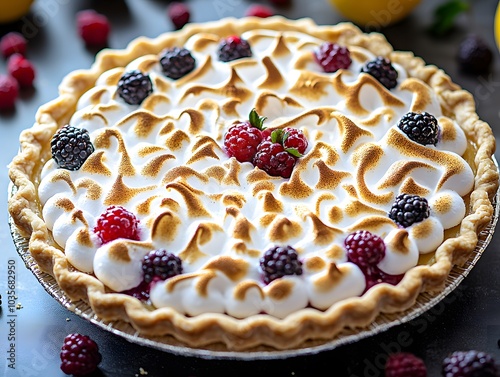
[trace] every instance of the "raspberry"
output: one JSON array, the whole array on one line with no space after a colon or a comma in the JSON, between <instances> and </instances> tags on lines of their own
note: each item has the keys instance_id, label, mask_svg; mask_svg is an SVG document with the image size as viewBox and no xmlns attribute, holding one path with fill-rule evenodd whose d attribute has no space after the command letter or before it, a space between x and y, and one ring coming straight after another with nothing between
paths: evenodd
<instances>
[{"instance_id":1,"label":"raspberry","mask_svg":"<svg viewBox=\"0 0 500 377\"><path fill-rule=\"evenodd\" d=\"M367 73L375 78L384 86L389 90L397 86L398 73L392 65L390 60L386 58L379 56L374 60L367 63L361 70L362 73Z\"/></svg>"},{"instance_id":2,"label":"raspberry","mask_svg":"<svg viewBox=\"0 0 500 377\"><path fill-rule=\"evenodd\" d=\"M410 353L400 352L399 353L391 354L388 359L385 366L385 377L427 377L427 369L422 359Z\"/></svg>"},{"instance_id":3,"label":"raspberry","mask_svg":"<svg viewBox=\"0 0 500 377\"><path fill-rule=\"evenodd\" d=\"M142 269L144 276L144 281L148 283L152 282L156 278L163 280L170 278L177 275L182 274L183 270L182 261L179 257L174 254L170 253L163 249L162 249L152 251L142 259Z\"/></svg>"},{"instance_id":4,"label":"raspberry","mask_svg":"<svg viewBox=\"0 0 500 377\"><path fill-rule=\"evenodd\" d=\"M274 11L269 7L261 4L251 4L246 11L245 15L248 16L252 16L256 17L265 18L270 17L274 15Z\"/></svg>"},{"instance_id":5,"label":"raspberry","mask_svg":"<svg viewBox=\"0 0 500 377\"><path fill-rule=\"evenodd\" d=\"M102 358L97 345L92 339L85 335L75 333L66 336L60 354L61 362L61 369L65 374L77 376L82 376L87 375L95 371Z\"/></svg>"},{"instance_id":6,"label":"raspberry","mask_svg":"<svg viewBox=\"0 0 500 377\"><path fill-rule=\"evenodd\" d=\"M426 112L421 113L409 112L401 118L398 124L398 128L404 132L410 139L420 144L425 145L431 144L436 145L438 141L439 131L438 121L434 116Z\"/></svg>"},{"instance_id":7,"label":"raspberry","mask_svg":"<svg viewBox=\"0 0 500 377\"><path fill-rule=\"evenodd\" d=\"M365 292L374 286L378 284L385 283L393 285L397 285L403 278L405 274L395 275L391 275L386 273L381 270L376 266L370 266L372 267L362 268L362 270L365 276L365 280L366 284L365 288Z\"/></svg>"},{"instance_id":8,"label":"raspberry","mask_svg":"<svg viewBox=\"0 0 500 377\"><path fill-rule=\"evenodd\" d=\"M26 53L27 41L21 33L15 32L9 32L0 39L0 50L2 54L6 58L16 53L23 55Z\"/></svg>"},{"instance_id":9,"label":"raspberry","mask_svg":"<svg viewBox=\"0 0 500 377\"><path fill-rule=\"evenodd\" d=\"M101 47L106 45L107 43L111 27L108 18L104 15L92 10L84 10L78 12L76 16L76 23L78 32L80 36L88 46Z\"/></svg>"},{"instance_id":10,"label":"raspberry","mask_svg":"<svg viewBox=\"0 0 500 377\"><path fill-rule=\"evenodd\" d=\"M163 73L168 77L175 80L180 78L184 76L190 72L195 68L196 62L190 51L184 48L173 47L163 51L160 58L160 62L162 69Z\"/></svg>"},{"instance_id":11,"label":"raspberry","mask_svg":"<svg viewBox=\"0 0 500 377\"><path fill-rule=\"evenodd\" d=\"M468 35L460 44L457 59L461 69L467 73L476 74L485 73L489 71L493 59L493 55L492 51L485 41L479 35Z\"/></svg>"},{"instance_id":12,"label":"raspberry","mask_svg":"<svg viewBox=\"0 0 500 377\"><path fill-rule=\"evenodd\" d=\"M35 78L35 71L34 67L30 61L20 54L17 53L10 56L8 61L7 68L9 74L17 80L18 84L22 87L31 87Z\"/></svg>"},{"instance_id":13,"label":"raspberry","mask_svg":"<svg viewBox=\"0 0 500 377\"><path fill-rule=\"evenodd\" d=\"M351 65L352 61L350 57L350 51L345 47L339 45L335 43L325 42L316 50L314 52L315 59L321 66L325 72L330 73L335 72L339 69L347 69Z\"/></svg>"},{"instance_id":14,"label":"raspberry","mask_svg":"<svg viewBox=\"0 0 500 377\"><path fill-rule=\"evenodd\" d=\"M125 102L131 105L140 105L153 91L152 82L148 74L145 74L138 70L133 70L124 73L118 83L117 93Z\"/></svg>"},{"instance_id":15,"label":"raspberry","mask_svg":"<svg viewBox=\"0 0 500 377\"><path fill-rule=\"evenodd\" d=\"M150 297L150 284L144 281L142 281L138 286L128 290L120 292L121 293L129 295L138 299L142 301L148 301Z\"/></svg>"},{"instance_id":16,"label":"raspberry","mask_svg":"<svg viewBox=\"0 0 500 377\"><path fill-rule=\"evenodd\" d=\"M405 228L422 221L429 217L430 211L427 199L424 198L417 195L406 194L402 193L397 196L389 212L389 217L399 225Z\"/></svg>"},{"instance_id":17,"label":"raspberry","mask_svg":"<svg viewBox=\"0 0 500 377\"><path fill-rule=\"evenodd\" d=\"M304 154L308 146L308 142L305 136L301 130L287 127L283 129L286 136L284 137L283 146L285 149L292 148L296 149L300 154Z\"/></svg>"},{"instance_id":18,"label":"raspberry","mask_svg":"<svg viewBox=\"0 0 500 377\"><path fill-rule=\"evenodd\" d=\"M51 141L51 147L52 157L60 168L62 168L73 171L80 169L86 160L94 151L94 147L90 140L88 130L66 125L55 133Z\"/></svg>"},{"instance_id":19,"label":"raspberry","mask_svg":"<svg viewBox=\"0 0 500 377\"><path fill-rule=\"evenodd\" d=\"M442 368L442 375L445 377L498 377L498 370L496 366L495 361L491 355L487 353L474 350L470 350L468 351L456 351L447 356L443 361Z\"/></svg>"},{"instance_id":20,"label":"raspberry","mask_svg":"<svg viewBox=\"0 0 500 377\"><path fill-rule=\"evenodd\" d=\"M218 54L219 60L223 62L227 62L235 60L246 57L252 57L252 52L251 48L249 44L246 40L241 38L237 36L231 36L224 39L219 43L218 50Z\"/></svg>"},{"instance_id":21,"label":"raspberry","mask_svg":"<svg viewBox=\"0 0 500 377\"><path fill-rule=\"evenodd\" d=\"M302 156L295 148L285 148L283 145L283 137L286 135L284 131L280 129L276 129L271 133L271 137L263 141L258 145L256 153L253 160L253 165L265 171L272 176L280 176L284 178L289 178L291 175L296 162L297 158Z\"/></svg>"},{"instance_id":22,"label":"raspberry","mask_svg":"<svg viewBox=\"0 0 500 377\"><path fill-rule=\"evenodd\" d=\"M168 5L167 12L168 16L174 25L176 29L181 29L184 25L188 23L190 19L190 13L189 9L186 4L179 2L173 2Z\"/></svg>"},{"instance_id":23,"label":"raspberry","mask_svg":"<svg viewBox=\"0 0 500 377\"><path fill-rule=\"evenodd\" d=\"M347 252L348 260L357 265L362 269L365 269L369 267L376 266L384 257L386 248L383 239L376 235L366 230L360 230L350 234L345 238L344 243Z\"/></svg>"},{"instance_id":24,"label":"raspberry","mask_svg":"<svg viewBox=\"0 0 500 377\"><path fill-rule=\"evenodd\" d=\"M240 162L251 162L256 154L258 145L260 144L263 138L261 131L264 129L263 124L266 118L264 117L260 117L254 109L250 112L249 121L237 122L232 125L224 136L224 150L229 157L235 157Z\"/></svg>"},{"instance_id":25,"label":"raspberry","mask_svg":"<svg viewBox=\"0 0 500 377\"><path fill-rule=\"evenodd\" d=\"M267 250L260 259L260 266L263 272L263 279L266 284L268 284L273 281L286 275L302 275L302 263L298 258L297 250L290 246L276 246Z\"/></svg>"},{"instance_id":26,"label":"raspberry","mask_svg":"<svg viewBox=\"0 0 500 377\"><path fill-rule=\"evenodd\" d=\"M19 93L19 85L13 77L5 75L0 74L0 111L13 109L15 107L15 103L18 97Z\"/></svg>"},{"instance_id":27,"label":"raspberry","mask_svg":"<svg viewBox=\"0 0 500 377\"><path fill-rule=\"evenodd\" d=\"M123 238L133 240L139 240L139 232L138 227L139 221L134 214L130 212L122 206L111 205L106 210L98 219L94 231L104 244L119 238Z\"/></svg>"}]
</instances>

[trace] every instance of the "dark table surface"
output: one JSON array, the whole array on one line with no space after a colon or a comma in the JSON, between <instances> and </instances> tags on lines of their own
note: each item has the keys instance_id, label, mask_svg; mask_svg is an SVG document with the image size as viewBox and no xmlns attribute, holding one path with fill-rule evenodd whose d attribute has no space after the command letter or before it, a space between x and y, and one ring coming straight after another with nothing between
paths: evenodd
<instances>
[{"instance_id":1,"label":"dark table surface","mask_svg":"<svg viewBox=\"0 0 500 377\"><path fill-rule=\"evenodd\" d=\"M95 52L85 48L75 32L74 17L77 10L93 8L107 15L113 26L108 46L122 49L134 38L141 35L152 37L173 28L164 11L169 1L151 0L117 0L102 2L87 0L37 0L31 14L16 24L0 28L0 36L10 30L19 30L29 41L27 57L36 65L37 75L34 90L23 90L15 111L0 114L0 191L5 196L0 202L0 276L0 294L4 297L0 316L0 376L64 376L59 367L59 354L63 338L72 331L90 335L99 345L104 358L96 375L109 376L167 376L320 376L325 369L328 375L355 377L384 375L383 366L389 353L400 351L412 352L424 359L430 376L439 376L442 359L451 351L475 349L489 352L500 362L500 257L499 251L500 233L496 234L481 259L455 291L426 313L412 321L392 328L385 332L360 341L318 354L275 360L244 361L240 360L212 360L175 355L131 343L96 326L65 309L44 290L17 254L8 228L7 198L8 184L7 165L17 152L19 132L32 125L37 107L57 96L57 86L64 76L75 69L88 68L93 61ZM471 10L457 19L456 27L444 37L436 38L427 33L436 6L444 1L424 0L410 17L399 23L381 30L396 49L411 50L429 62L445 69L455 81L475 96L480 117L491 125L496 134L500 136L500 57L494 41L493 26L497 0L473 1ZM471 32L481 35L494 51L495 61L490 74L480 76L467 75L460 71L455 58L459 42ZM192 10L192 21L199 22L214 20L227 16L241 17L251 2L243 0L197 0L186 2ZM277 11L290 18L311 17L319 24L333 24L344 20L330 6L326 0L294 0L292 6ZM15 267L15 293L18 306L14 324L8 315L6 297L8 287L7 266ZM10 342L15 346L15 360L9 361ZM6 73L5 61L0 58L0 73ZM15 370L7 366L14 361ZM9 335L15 335L15 340L9 341Z\"/></svg>"}]
</instances>

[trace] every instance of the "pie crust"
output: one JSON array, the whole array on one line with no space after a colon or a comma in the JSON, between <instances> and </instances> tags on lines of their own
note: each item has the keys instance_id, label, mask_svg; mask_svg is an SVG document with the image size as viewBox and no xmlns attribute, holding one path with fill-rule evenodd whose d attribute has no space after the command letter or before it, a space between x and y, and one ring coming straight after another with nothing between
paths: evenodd
<instances>
[{"instance_id":1,"label":"pie crust","mask_svg":"<svg viewBox=\"0 0 500 377\"><path fill-rule=\"evenodd\" d=\"M59 86L59 97L40 107L33 127L23 131L20 137L21 149L8 168L10 178L17 190L9 200L9 211L21 234L29 238L29 250L41 270L55 277L61 289L74 301L83 300L88 303L99 318L110 321L121 320L128 322L141 334L152 336L170 335L191 347L202 347L212 344L221 344L229 350L240 351L258 347L269 347L282 350L296 348L308 340L327 341L346 328L362 328L372 323L380 313L399 313L411 307L420 293L441 290L453 266L464 262L476 246L479 232L489 223L493 215L492 199L498 187L498 172L492 157L495 150L495 139L490 127L478 117L472 95L455 84L446 73L437 67L427 64L411 52L395 51L380 33L365 34L349 22L331 26L319 26L309 19L291 21L279 16L266 19L249 18L237 19L230 18L204 24L190 24L179 31L164 34L155 39L137 38L124 50L104 50L97 55L96 61L90 69L71 72ZM240 319L224 314L208 313L192 316L185 315L168 308L151 308L131 296L112 292L93 275L79 271L70 264L61 248L57 246L42 217L38 188L42 166L51 158L50 141L56 131L69 122L82 95L93 87L101 74L116 67L124 67L132 61L147 54L158 54L168 46L182 46L190 37L202 33L209 33L222 37L241 34L256 29L303 32L326 41L335 41L348 46L359 46L377 55L385 56L405 69L409 76L425 82L437 94L443 114L457 122L475 149L472 165L475 174L473 191L468 196L467 216L462 220L456 236L447 238L437 249L431 261L417 266L407 271L403 280L398 285L379 284L361 296L342 300L323 311L310 308L301 309L283 318L259 314Z\"/></svg>"}]
</instances>

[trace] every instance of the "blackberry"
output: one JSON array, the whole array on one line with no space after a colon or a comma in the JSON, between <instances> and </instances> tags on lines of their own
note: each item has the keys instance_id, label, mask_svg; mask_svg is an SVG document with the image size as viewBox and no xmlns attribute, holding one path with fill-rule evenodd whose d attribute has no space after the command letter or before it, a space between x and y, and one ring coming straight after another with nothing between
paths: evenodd
<instances>
[{"instance_id":1,"label":"blackberry","mask_svg":"<svg viewBox=\"0 0 500 377\"><path fill-rule=\"evenodd\" d=\"M399 225L405 228L422 221L429 217L430 211L427 199L416 195L402 193L397 196L388 214L389 218L391 219Z\"/></svg>"},{"instance_id":2,"label":"blackberry","mask_svg":"<svg viewBox=\"0 0 500 377\"><path fill-rule=\"evenodd\" d=\"M409 112L400 119L397 127L404 132L410 139L420 144L425 145L431 144L436 145L438 141L439 131L438 121L434 116L426 112L419 113Z\"/></svg>"},{"instance_id":3,"label":"blackberry","mask_svg":"<svg viewBox=\"0 0 500 377\"><path fill-rule=\"evenodd\" d=\"M360 230L350 234L345 238L344 243L347 252L348 260L357 265L362 269L365 269L377 265L384 257L386 248L383 239L378 236L366 230Z\"/></svg>"},{"instance_id":4,"label":"blackberry","mask_svg":"<svg viewBox=\"0 0 500 377\"><path fill-rule=\"evenodd\" d=\"M142 263L143 278L146 283L150 283L156 277L160 278L162 281L177 275L182 274L183 270L182 261L178 256L168 252L164 249L160 249L158 250L153 250L143 258Z\"/></svg>"},{"instance_id":5,"label":"blackberry","mask_svg":"<svg viewBox=\"0 0 500 377\"><path fill-rule=\"evenodd\" d=\"M498 377L498 370L496 366L495 361L492 356L484 352L473 350L467 351L456 351L447 356L443 361L442 368L442 375L445 377Z\"/></svg>"},{"instance_id":6,"label":"blackberry","mask_svg":"<svg viewBox=\"0 0 500 377\"><path fill-rule=\"evenodd\" d=\"M139 105L152 93L153 89L152 82L149 75L145 74L138 70L132 70L123 74L118 83L118 87L117 91L120 97L127 103L131 105Z\"/></svg>"},{"instance_id":7,"label":"blackberry","mask_svg":"<svg viewBox=\"0 0 500 377\"><path fill-rule=\"evenodd\" d=\"M163 73L168 77L172 79L176 80L184 76L190 72L195 68L196 61L189 51L185 48L174 47L164 50L160 58L160 62L162 69Z\"/></svg>"},{"instance_id":8,"label":"blackberry","mask_svg":"<svg viewBox=\"0 0 500 377\"><path fill-rule=\"evenodd\" d=\"M314 52L314 57L318 64L320 64L324 71L328 73L336 72L339 69L347 69L351 65L352 61L350 57L350 52L347 47L334 43L329 42L325 42L317 48Z\"/></svg>"},{"instance_id":9,"label":"blackberry","mask_svg":"<svg viewBox=\"0 0 500 377\"><path fill-rule=\"evenodd\" d=\"M467 73L476 74L481 74L489 71L493 58L493 54L491 49L483 39L477 35L470 35L461 42L458 50L457 59L461 69Z\"/></svg>"},{"instance_id":10,"label":"blackberry","mask_svg":"<svg viewBox=\"0 0 500 377\"><path fill-rule=\"evenodd\" d=\"M367 63L361 70L362 73L367 73L375 78L385 87L389 90L397 86L398 72L394 68L391 63L390 59L380 56L374 60Z\"/></svg>"},{"instance_id":11,"label":"blackberry","mask_svg":"<svg viewBox=\"0 0 500 377\"><path fill-rule=\"evenodd\" d=\"M266 284L268 284L277 279L287 275L302 275L303 272L302 267L302 263L298 258L297 250L290 246L274 246L266 251L260 259L260 266L264 274L263 279Z\"/></svg>"},{"instance_id":12,"label":"blackberry","mask_svg":"<svg viewBox=\"0 0 500 377\"><path fill-rule=\"evenodd\" d=\"M60 368L65 374L77 376L82 376L87 375L95 371L102 358L97 345L92 339L85 335L75 333L66 336L60 354L61 364Z\"/></svg>"},{"instance_id":13,"label":"blackberry","mask_svg":"<svg viewBox=\"0 0 500 377\"><path fill-rule=\"evenodd\" d=\"M422 359L413 354L404 352L399 352L390 355L386 363L385 368L385 377L427 377L427 369Z\"/></svg>"},{"instance_id":14,"label":"blackberry","mask_svg":"<svg viewBox=\"0 0 500 377\"><path fill-rule=\"evenodd\" d=\"M59 167L72 171L80 169L86 160L94 151L94 147L90 140L89 132L86 129L78 128L68 125L66 125L55 133L51 141L51 150L53 158Z\"/></svg>"},{"instance_id":15,"label":"blackberry","mask_svg":"<svg viewBox=\"0 0 500 377\"><path fill-rule=\"evenodd\" d=\"M219 60L223 62L227 62L235 60L246 57L252 57L252 51L249 43L244 39L237 36L231 36L224 39L219 43L218 50L218 54Z\"/></svg>"}]
</instances>

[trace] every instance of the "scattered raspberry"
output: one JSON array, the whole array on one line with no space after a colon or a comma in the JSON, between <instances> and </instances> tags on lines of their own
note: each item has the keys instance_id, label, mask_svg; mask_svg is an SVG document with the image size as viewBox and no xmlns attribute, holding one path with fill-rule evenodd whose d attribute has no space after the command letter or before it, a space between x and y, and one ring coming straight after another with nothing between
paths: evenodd
<instances>
[{"instance_id":1,"label":"scattered raspberry","mask_svg":"<svg viewBox=\"0 0 500 377\"><path fill-rule=\"evenodd\" d=\"M0 39L0 50L2 54L6 58L16 53L18 53L24 56L26 52L27 42L23 35L17 32L9 32Z\"/></svg>"},{"instance_id":2,"label":"scattered raspberry","mask_svg":"<svg viewBox=\"0 0 500 377\"><path fill-rule=\"evenodd\" d=\"M18 97L19 93L19 85L13 77L5 75L0 74L0 110L7 110L15 108L15 103Z\"/></svg>"},{"instance_id":3,"label":"scattered raspberry","mask_svg":"<svg viewBox=\"0 0 500 377\"><path fill-rule=\"evenodd\" d=\"M304 154L308 146L308 142L305 136L301 130L289 127L283 129L286 136L284 137L283 146L286 149L293 148L297 150L300 154Z\"/></svg>"},{"instance_id":4,"label":"scattered raspberry","mask_svg":"<svg viewBox=\"0 0 500 377\"><path fill-rule=\"evenodd\" d=\"M290 246L276 246L267 250L260 259L260 266L264 274L263 277L265 283L268 284L273 281L286 275L302 275L303 271L302 268L302 263L298 258L297 250Z\"/></svg>"},{"instance_id":5,"label":"scattered raspberry","mask_svg":"<svg viewBox=\"0 0 500 377\"><path fill-rule=\"evenodd\" d=\"M65 337L60 356L62 362L61 365L61 369L65 374L77 376L84 376L89 374L96 370L98 365L102 361L102 356L96 343L87 336L75 333Z\"/></svg>"},{"instance_id":6,"label":"scattered raspberry","mask_svg":"<svg viewBox=\"0 0 500 377\"><path fill-rule=\"evenodd\" d=\"M344 243L349 261L358 265L361 269L365 269L369 267L376 266L384 257L386 248L383 239L378 236L366 230L360 230L348 235L344 241Z\"/></svg>"},{"instance_id":7,"label":"scattered raspberry","mask_svg":"<svg viewBox=\"0 0 500 377\"><path fill-rule=\"evenodd\" d=\"M22 55L17 53L10 56L8 61L7 68L10 75L15 78L21 87L31 87L35 78L35 70L33 64L27 59Z\"/></svg>"},{"instance_id":8,"label":"scattered raspberry","mask_svg":"<svg viewBox=\"0 0 500 377\"><path fill-rule=\"evenodd\" d=\"M449 355L443 360L442 371L442 375L445 377L498 377L498 370L496 366L494 358L490 354L474 350L470 350L468 351L456 351Z\"/></svg>"},{"instance_id":9,"label":"scattered raspberry","mask_svg":"<svg viewBox=\"0 0 500 377\"><path fill-rule=\"evenodd\" d=\"M466 72L474 74L478 74L487 73L490 69L493 59L493 55L492 51L486 42L479 35L468 35L460 44L457 59L461 69Z\"/></svg>"},{"instance_id":10,"label":"scattered raspberry","mask_svg":"<svg viewBox=\"0 0 500 377\"><path fill-rule=\"evenodd\" d=\"M269 7L261 4L253 4L248 7L248 8L245 14L247 16L252 16L256 17L265 18L270 17L274 15L274 11Z\"/></svg>"},{"instance_id":11,"label":"scattered raspberry","mask_svg":"<svg viewBox=\"0 0 500 377\"><path fill-rule=\"evenodd\" d=\"M415 223L420 222L429 217L430 211L427 199L424 198L417 195L406 194L402 193L397 196L389 212L389 217L399 225L405 228L410 226Z\"/></svg>"},{"instance_id":12,"label":"scattered raspberry","mask_svg":"<svg viewBox=\"0 0 500 377\"><path fill-rule=\"evenodd\" d=\"M375 78L384 86L389 90L397 86L398 73L392 65L390 60L386 58L379 56L374 60L367 63L361 70L362 73L367 73Z\"/></svg>"},{"instance_id":13,"label":"scattered raspberry","mask_svg":"<svg viewBox=\"0 0 500 377\"><path fill-rule=\"evenodd\" d=\"M432 115L426 112L419 113L413 112L408 112L402 117L398 123L398 128L404 132L410 139L420 144L425 145L431 144L436 145L438 141L439 133L439 128L437 119Z\"/></svg>"},{"instance_id":14,"label":"scattered raspberry","mask_svg":"<svg viewBox=\"0 0 500 377\"><path fill-rule=\"evenodd\" d=\"M250 113L248 121L243 121L237 122L232 125L224 136L224 150L229 157L235 157L240 162L251 162L256 154L258 145L260 144L263 138L261 131L264 129L263 124L266 118L264 117L260 117L254 109Z\"/></svg>"},{"instance_id":15,"label":"scattered raspberry","mask_svg":"<svg viewBox=\"0 0 500 377\"><path fill-rule=\"evenodd\" d=\"M340 69L347 69L351 65L352 61L350 57L350 51L345 47L335 43L325 42L316 50L314 52L315 59L321 66L325 72L330 73L335 72Z\"/></svg>"},{"instance_id":16,"label":"scattered raspberry","mask_svg":"<svg viewBox=\"0 0 500 377\"><path fill-rule=\"evenodd\" d=\"M188 23L190 19L190 13L189 9L185 3L179 2L173 2L168 5L167 12L169 18L170 18L176 29L181 29L184 25Z\"/></svg>"},{"instance_id":17,"label":"scattered raspberry","mask_svg":"<svg viewBox=\"0 0 500 377\"><path fill-rule=\"evenodd\" d=\"M51 141L51 150L52 156L58 166L58 167L73 171L80 169L86 160L94 151L94 147L90 140L88 130L66 125L55 133Z\"/></svg>"},{"instance_id":18,"label":"scattered raspberry","mask_svg":"<svg viewBox=\"0 0 500 377\"><path fill-rule=\"evenodd\" d=\"M145 74L138 70L132 70L124 73L121 77L118 83L117 93L125 102L131 105L140 105L153 91L153 85L149 75Z\"/></svg>"},{"instance_id":19,"label":"scattered raspberry","mask_svg":"<svg viewBox=\"0 0 500 377\"><path fill-rule=\"evenodd\" d=\"M163 51L160 57L160 63L162 68L162 72L168 77L172 79L176 80L184 76L190 72L195 68L196 63L195 58L191 55L190 51L185 48L173 47L167 49Z\"/></svg>"},{"instance_id":20,"label":"scattered raspberry","mask_svg":"<svg viewBox=\"0 0 500 377\"><path fill-rule=\"evenodd\" d=\"M84 10L77 13L76 18L77 29L80 36L88 46L102 47L106 45L111 28L108 18L104 15L92 10Z\"/></svg>"},{"instance_id":21,"label":"scattered raspberry","mask_svg":"<svg viewBox=\"0 0 500 377\"><path fill-rule=\"evenodd\" d=\"M138 227L139 221L134 214L130 212L122 206L111 205L106 210L98 219L94 231L99 237L103 244L119 238L123 238L133 240L139 240L139 232Z\"/></svg>"},{"instance_id":22,"label":"scattered raspberry","mask_svg":"<svg viewBox=\"0 0 500 377\"><path fill-rule=\"evenodd\" d=\"M218 52L219 60L223 62L227 62L235 60L246 57L252 57L252 51L250 45L246 40L241 38L237 36L230 36L220 41L218 48Z\"/></svg>"},{"instance_id":23,"label":"scattered raspberry","mask_svg":"<svg viewBox=\"0 0 500 377\"><path fill-rule=\"evenodd\" d=\"M400 352L399 353L391 354L388 359L385 366L385 377L427 377L427 369L422 359L410 353Z\"/></svg>"},{"instance_id":24,"label":"scattered raspberry","mask_svg":"<svg viewBox=\"0 0 500 377\"><path fill-rule=\"evenodd\" d=\"M154 250L144 257L142 261L142 269L144 276L144 281L147 283L153 282L154 278L158 278L162 281L177 275L182 274L183 270L182 261L179 257L174 254L170 253L163 249L158 250Z\"/></svg>"}]
</instances>

